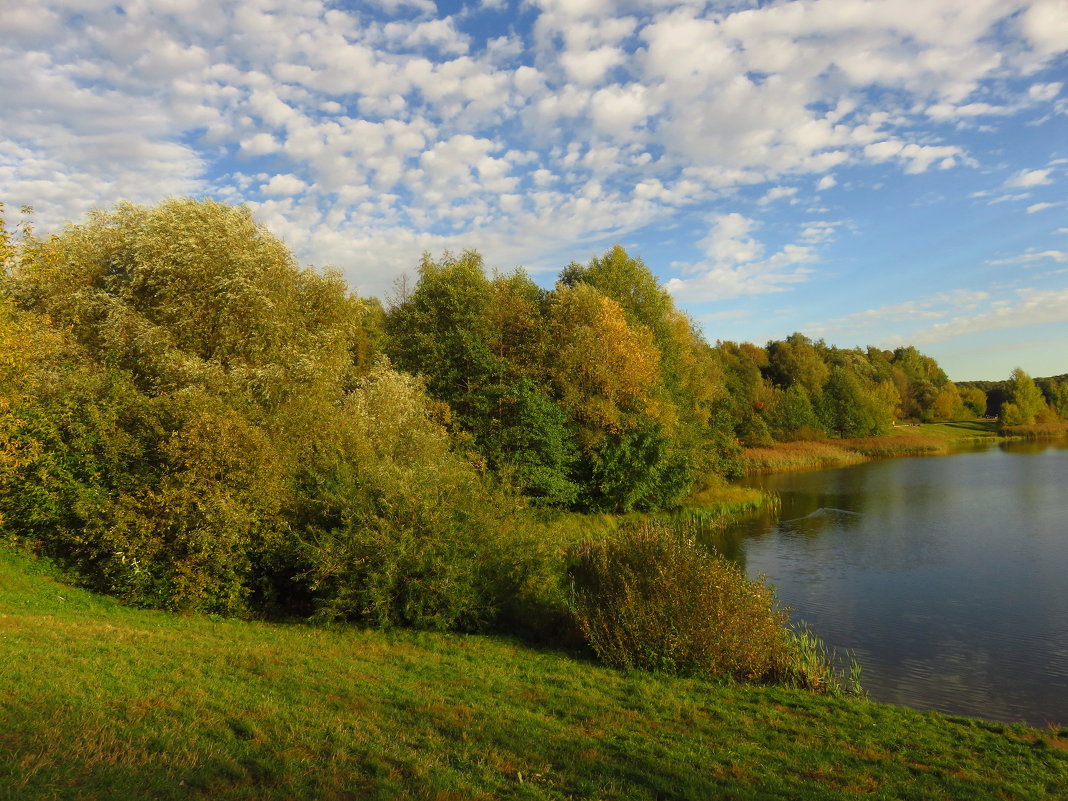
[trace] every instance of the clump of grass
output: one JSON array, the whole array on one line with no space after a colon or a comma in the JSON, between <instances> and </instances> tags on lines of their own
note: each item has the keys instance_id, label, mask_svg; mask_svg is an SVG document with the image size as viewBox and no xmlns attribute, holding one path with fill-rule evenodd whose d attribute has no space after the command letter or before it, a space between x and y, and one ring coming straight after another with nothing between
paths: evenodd
<instances>
[{"instance_id":1,"label":"clump of grass","mask_svg":"<svg viewBox=\"0 0 1068 801\"><path fill-rule=\"evenodd\" d=\"M782 502L777 494L758 489L722 483L717 483L692 494L682 502L678 508L657 516L661 519L685 526L692 526L699 539L703 533L725 529L743 519L765 511L777 511Z\"/></svg>"},{"instance_id":2,"label":"clump of grass","mask_svg":"<svg viewBox=\"0 0 1068 801\"><path fill-rule=\"evenodd\" d=\"M867 697L861 683L862 666L854 654L847 652L845 656L848 666L840 668L838 655L828 649L823 641L804 626L789 629L787 636L788 646L784 651L774 677L774 683L834 696Z\"/></svg>"},{"instance_id":3,"label":"clump of grass","mask_svg":"<svg viewBox=\"0 0 1068 801\"><path fill-rule=\"evenodd\" d=\"M611 666L754 682L789 672L783 669L791 646L787 628L788 614L777 605L772 588L762 581L749 580L737 565L710 552L672 526L651 522L619 531L614 537L584 543L575 555L573 571L574 609L578 626L597 655Z\"/></svg>"}]
</instances>

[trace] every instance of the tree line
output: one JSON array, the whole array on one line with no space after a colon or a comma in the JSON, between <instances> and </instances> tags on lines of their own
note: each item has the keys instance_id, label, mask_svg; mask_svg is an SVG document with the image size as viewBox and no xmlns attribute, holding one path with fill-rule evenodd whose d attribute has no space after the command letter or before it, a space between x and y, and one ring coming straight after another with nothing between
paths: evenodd
<instances>
[{"instance_id":1,"label":"tree line","mask_svg":"<svg viewBox=\"0 0 1068 801\"><path fill-rule=\"evenodd\" d=\"M561 598L558 554L551 553L530 509L619 512L670 508L693 491L738 473L741 448L780 440L881 435L897 420L943 420L986 414L989 396L979 386L952 384L934 360L914 349L840 349L796 334L763 346L705 339L642 261L616 246L588 263L564 267L553 289L540 288L523 270L489 274L476 251L422 258L413 287L400 286L388 304L355 295L337 272L308 270L246 210L211 201L175 199L150 208L124 204L46 237L0 225L0 531L74 567L89 585L138 604L234 614L257 612L352 618L379 624L470 630L526 624ZM1065 416L1068 381L1052 381L1049 402L1021 371L1007 397L1006 423L1039 414Z\"/></svg>"}]
</instances>

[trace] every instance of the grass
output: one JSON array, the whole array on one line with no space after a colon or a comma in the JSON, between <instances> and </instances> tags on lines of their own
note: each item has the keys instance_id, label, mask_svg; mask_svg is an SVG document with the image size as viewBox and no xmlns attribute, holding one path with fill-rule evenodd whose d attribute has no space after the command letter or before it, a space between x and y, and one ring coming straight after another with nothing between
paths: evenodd
<instances>
[{"instance_id":1,"label":"grass","mask_svg":"<svg viewBox=\"0 0 1068 801\"><path fill-rule=\"evenodd\" d=\"M1037 423L1029 425L1007 426L1000 431L1003 435L1016 438L1033 439L1049 439L1068 436L1068 421L1052 421L1054 422Z\"/></svg>"},{"instance_id":2,"label":"grass","mask_svg":"<svg viewBox=\"0 0 1068 801\"><path fill-rule=\"evenodd\" d=\"M780 502L775 494L756 489L733 485L720 479L685 498L678 507L670 511L657 513L635 512L622 514L602 513L562 513L546 510L545 529L547 537L564 549L592 538L597 539L613 533L622 527L641 524L652 518L675 522L696 524L702 530L719 531L746 517L763 510L776 508Z\"/></svg>"},{"instance_id":3,"label":"grass","mask_svg":"<svg viewBox=\"0 0 1068 801\"><path fill-rule=\"evenodd\" d=\"M897 425L888 436L833 440L782 442L768 448L746 448L743 459L747 473L781 472L846 466L884 457L897 456L932 455L946 453L952 448L978 441L997 441L999 437L997 422L993 420L969 420L930 424Z\"/></svg>"},{"instance_id":4,"label":"grass","mask_svg":"<svg viewBox=\"0 0 1068 801\"><path fill-rule=\"evenodd\" d=\"M609 670L575 655L539 650L502 638L320 628L186 617L133 609L65 585L42 564L5 548L0 550L0 799L377 799L398 798L453 799L849 799L860 797L914 799L1049 799L1063 796L1068 783L1068 730L1047 731L939 716L852 699L825 698L797 690L721 685Z\"/></svg>"},{"instance_id":5,"label":"grass","mask_svg":"<svg viewBox=\"0 0 1068 801\"><path fill-rule=\"evenodd\" d=\"M921 424L917 426L901 425L895 427L892 431L891 436L912 436L919 435L926 438L940 439L950 443L955 443L994 439L998 438L998 425L996 420L989 419L968 420Z\"/></svg>"}]
</instances>

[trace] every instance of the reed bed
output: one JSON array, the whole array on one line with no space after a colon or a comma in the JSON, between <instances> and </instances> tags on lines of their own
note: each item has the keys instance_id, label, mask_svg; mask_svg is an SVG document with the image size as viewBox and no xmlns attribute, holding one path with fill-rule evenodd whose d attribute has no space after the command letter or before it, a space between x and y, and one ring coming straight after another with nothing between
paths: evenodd
<instances>
[{"instance_id":1,"label":"reed bed","mask_svg":"<svg viewBox=\"0 0 1068 801\"><path fill-rule=\"evenodd\" d=\"M742 457L746 472L750 474L826 468L861 463L867 458L860 452L843 447L840 442L824 441L797 441L799 442L779 443L769 448L747 448Z\"/></svg>"},{"instance_id":2,"label":"reed bed","mask_svg":"<svg viewBox=\"0 0 1068 801\"><path fill-rule=\"evenodd\" d=\"M745 449L743 463L748 474L780 472L847 466L882 457L938 454L947 452L949 443L945 438L928 436L921 434L896 434L891 436L832 440L783 442L770 447Z\"/></svg>"},{"instance_id":3,"label":"reed bed","mask_svg":"<svg viewBox=\"0 0 1068 801\"><path fill-rule=\"evenodd\" d=\"M1010 426L1001 427L1000 432L1002 436L1017 437L1028 439L1050 439L1068 436L1068 421L1054 421L1056 422L1038 423L1030 425Z\"/></svg>"},{"instance_id":4,"label":"reed bed","mask_svg":"<svg viewBox=\"0 0 1068 801\"><path fill-rule=\"evenodd\" d=\"M838 443L843 447L870 457L875 457L901 455L915 455L943 453L948 450L947 442L920 435L899 435L891 437L871 437L842 440Z\"/></svg>"}]
</instances>

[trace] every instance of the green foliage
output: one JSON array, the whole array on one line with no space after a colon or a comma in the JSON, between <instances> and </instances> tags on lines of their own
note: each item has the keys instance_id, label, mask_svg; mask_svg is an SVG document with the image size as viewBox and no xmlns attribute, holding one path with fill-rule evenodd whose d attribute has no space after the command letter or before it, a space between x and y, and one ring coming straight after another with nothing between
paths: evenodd
<instances>
[{"instance_id":1,"label":"green foliage","mask_svg":"<svg viewBox=\"0 0 1068 801\"><path fill-rule=\"evenodd\" d=\"M478 431L489 417L505 368L503 361L492 352L488 310L491 298L490 282L485 275L482 257L474 251L467 251L458 257L446 252L438 263L425 253L419 269L419 281L409 296L389 311L385 320L387 340L386 353L399 369L425 376L428 390L432 396L449 404L459 425L467 431Z\"/></svg>"},{"instance_id":2,"label":"green foliage","mask_svg":"<svg viewBox=\"0 0 1068 801\"><path fill-rule=\"evenodd\" d=\"M963 398L955 385L951 382L947 381L938 391L934 399L930 404L924 418L925 422L958 420L965 416L967 412Z\"/></svg>"},{"instance_id":3,"label":"green foliage","mask_svg":"<svg viewBox=\"0 0 1068 801\"><path fill-rule=\"evenodd\" d=\"M494 623L502 608L524 592L524 584L534 563L534 546L519 516L516 501L493 487L452 449L448 432L430 418L430 404L418 380L380 363L349 397L333 422L346 460L325 465L335 471L344 467L344 476L320 474L307 483L327 481L345 488L333 494L336 507L310 527L307 576L321 617L353 619L380 626L408 625L420 628L478 630Z\"/></svg>"},{"instance_id":4,"label":"green foliage","mask_svg":"<svg viewBox=\"0 0 1068 801\"><path fill-rule=\"evenodd\" d=\"M148 209L125 204L42 241L27 241L6 286L23 311L0 308L0 336L11 349L0 365L0 379L10 391L0 411L0 468L7 479L0 488L0 510L9 531L77 569L88 584L140 604L231 614L253 611L334 613L380 624L471 628L486 624L519 597L532 552L517 504L453 450L454 441L433 419L443 415L418 382L381 364L368 379L360 379L380 342L378 305L352 297L337 274L300 270L282 244L253 222L248 212L208 201L176 200ZM560 419L549 419L540 460L529 460L533 469L568 470ZM549 490L567 496L566 477L543 480Z\"/></svg>"},{"instance_id":5,"label":"green foliage","mask_svg":"<svg viewBox=\"0 0 1068 801\"><path fill-rule=\"evenodd\" d=\"M833 367L823 391L819 413L824 427L844 438L863 437L888 433L892 420L892 400L875 387L866 387L855 373L843 367Z\"/></svg>"},{"instance_id":6,"label":"green foliage","mask_svg":"<svg viewBox=\"0 0 1068 801\"><path fill-rule=\"evenodd\" d=\"M610 665L626 669L636 668L756 681L770 675L782 659L786 644L786 614L776 606L772 590L762 583L748 580L737 565L714 555L668 527L655 523L620 531L614 538L584 544L574 556L575 613L582 631L597 654Z\"/></svg>"},{"instance_id":7,"label":"green foliage","mask_svg":"<svg viewBox=\"0 0 1068 801\"><path fill-rule=\"evenodd\" d=\"M1068 379L1062 379L1060 380L1047 380L1046 385L1048 388L1048 401L1050 406L1062 420L1068 420Z\"/></svg>"},{"instance_id":8,"label":"green foliage","mask_svg":"<svg viewBox=\"0 0 1068 801\"><path fill-rule=\"evenodd\" d=\"M685 455L672 451L672 443L659 424L649 421L634 428L624 429L607 435L600 443L592 463L586 506L589 510L623 512L670 508L690 490L694 482L692 467L686 460Z\"/></svg>"},{"instance_id":9,"label":"green foliage","mask_svg":"<svg viewBox=\"0 0 1068 801\"><path fill-rule=\"evenodd\" d=\"M809 398L818 397L827 378L829 369L818 348L806 337L799 333L794 333L784 341L769 342L767 347L768 373L776 385L785 388L799 386Z\"/></svg>"},{"instance_id":10,"label":"green foliage","mask_svg":"<svg viewBox=\"0 0 1068 801\"><path fill-rule=\"evenodd\" d=\"M510 470L508 477L536 503L569 507L577 501L581 488L573 478L579 453L568 417L546 392L529 381L518 384L514 395L502 402L501 429L491 441L491 452L498 454L498 462L507 465Z\"/></svg>"},{"instance_id":11,"label":"green foliage","mask_svg":"<svg viewBox=\"0 0 1068 801\"><path fill-rule=\"evenodd\" d=\"M1037 417L1046 411L1047 405L1041 391L1029 375L1020 368L1015 368L1010 376L1009 391L1009 401L1002 405L999 420L1002 426L1023 425L1030 425L1035 423Z\"/></svg>"},{"instance_id":12,"label":"green foliage","mask_svg":"<svg viewBox=\"0 0 1068 801\"><path fill-rule=\"evenodd\" d=\"M973 386L964 386L958 385L958 391L967 414L974 417L982 417L986 415L987 411L987 395L983 390Z\"/></svg>"},{"instance_id":13,"label":"green foliage","mask_svg":"<svg viewBox=\"0 0 1068 801\"><path fill-rule=\"evenodd\" d=\"M795 383L775 395L767 415L769 425L779 440L797 438L798 432L818 428L818 418L808 395L801 383Z\"/></svg>"}]
</instances>

